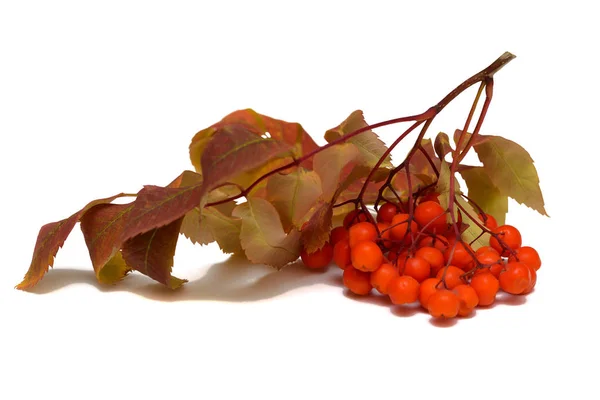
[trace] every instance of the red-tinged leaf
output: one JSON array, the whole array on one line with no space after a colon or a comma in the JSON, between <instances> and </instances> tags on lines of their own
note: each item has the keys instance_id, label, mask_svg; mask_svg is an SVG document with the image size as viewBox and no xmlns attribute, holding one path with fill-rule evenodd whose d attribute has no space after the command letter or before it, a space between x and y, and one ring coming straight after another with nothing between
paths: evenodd
<instances>
[{"instance_id":1,"label":"red-tinged leaf","mask_svg":"<svg viewBox=\"0 0 600 400\"><path fill-rule=\"evenodd\" d=\"M473 201L487 213L491 215L495 218L499 225L504 225L506 215L508 211L508 196L502 194L500 190L494 185L489 176L489 174L483 167L473 167L468 169L464 169L460 172L467 186L469 198Z\"/></svg>"},{"instance_id":2,"label":"red-tinged leaf","mask_svg":"<svg viewBox=\"0 0 600 400\"><path fill-rule=\"evenodd\" d=\"M179 234L180 226L182 222L182 217L172 223L137 236L124 243L122 253L124 259L127 265L172 289L176 289L188 281L171 276L175 250Z\"/></svg>"},{"instance_id":3,"label":"red-tinged leaf","mask_svg":"<svg viewBox=\"0 0 600 400\"><path fill-rule=\"evenodd\" d=\"M358 198L361 191L371 170L363 166L356 166L351 173L343 179L336 194L334 202L339 203ZM362 199L365 204L374 204L377 199L380 189L383 185L389 174L390 170L381 168L376 171L372 176L365 189Z\"/></svg>"},{"instance_id":4,"label":"red-tinged leaf","mask_svg":"<svg viewBox=\"0 0 600 400\"><path fill-rule=\"evenodd\" d=\"M484 234L482 230L477 223L482 224L479 220L475 221L473 220L478 218L478 213L467 201L458 194L456 195L456 201L462 208L466 210L468 214L462 213L462 219L461 224L464 228L466 224L466 229L461 229L461 238L467 243L471 244L472 248L476 250L481 247L489 245L489 234ZM455 206L455 216L459 211L457 206Z\"/></svg>"},{"instance_id":5,"label":"red-tinged leaf","mask_svg":"<svg viewBox=\"0 0 600 400\"><path fill-rule=\"evenodd\" d=\"M372 130L368 130L360 134L349 139L348 142L357 146L361 154L361 158L360 163L366 166L373 167L379 160L387 150L386 146ZM361 110L356 110L343 122L336 127L327 131L324 138L329 142L339 139L341 137L368 126L364 119L363 114ZM392 168L391 157L388 155L380 167L388 168Z\"/></svg>"},{"instance_id":6,"label":"red-tinged leaf","mask_svg":"<svg viewBox=\"0 0 600 400\"><path fill-rule=\"evenodd\" d=\"M432 143L430 139L423 139L421 142L421 146L422 150L417 150L412 157L410 163L410 172L421 178L421 180L430 183L435 181L437 177L435 171L439 169L440 161L436 156Z\"/></svg>"},{"instance_id":7,"label":"red-tinged leaf","mask_svg":"<svg viewBox=\"0 0 600 400\"><path fill-rule=\"evenodd\" d=\"M298 258L300 253L300 232L294 229L287 233L283 230L282 223L275 207L265 199L250 197L246 203L241 204L234 209L233 216L242 219L241 233L240 237L242 246L248 259L253 263L269 265L279 269Z\"/></svg>"},{"instance_id":8,"label":"red-tinged leaf","mask_svg":"<svg viewBox=\"0 0 600 400\"><path fill-rule=\"evenodd\" d=\"M40 230L37 239L29 269L21 282L15 288L23 290L33 287L40 281L51 266L53 266L54 259L58 251L62 246L75 225L85 213L93 207L100 204L109 203L120 197L127 196L124 194L119 194L111 197L92 201L83 208L66 219L44 225Z\"/></svg>"},{"instance_id":9,"label":"red-tinged leaf","mask_svg":"<svg viewBox=\"0 0 600 400\"><path fill-rule=\"evenodd\" d=\"M301 238L300 240L303 247L310 253L314 252L322 248L325 243L330 240L330 233L332 225L333 210L330 202L320 201L313 206L310 213L311 217L305 222L301 229Z\"/></svg>"},{"instance_id":10,"label":"red-tinged leaf","mask_svg":"<svg viewBox=\"0 0 600 400\"><path fill-rule=\"evenodd\" d=\"M512 141L499 136L488 135L483 137L474 147L477 154L492 183L504 194L525 205L537 211L542 215L547 215L544 205L544 199L539 184L539 177L532 158L524 148Z\"/></svg>"},{"instance_id":11,"label":"red-tinged leaf","mask_svg":"<svg viewBox=\"0 0 600 400\"><path fill-rule=\"evenodd\" d=\"M464 136L460 147L460 152L464 151L465 148L469 141L471 137L471 133L467 132ZM484 142L487 140L488 136L480 135L480 134L472 141L472 146L475 146ZM458 141L462 133L462 130L458 129L456 129L453 138L456 146L458 146Z\"/></svg>"},{"instance_id":12,"label":"red-tinged leaf","mask_svg":"<svg viewBox=\"0 0 600 400\"><path fill-rule=\"evenodd\" d=\"M340 182L345 172L349 175L361 156L358 147L351 143L345 143L333 146L315 155L314 160L314 170L320 177L322 185L323 199L330 202L339 188ZM349 167L346 172L345 169L346 167Z\"/></svg>"},{"instance_id":13,"label":"red-tinged leaf","mask_svg":"<svg viewBox=\"0 0 600 400\"><path fill-rule=\"evenodd\" d=\"M287 174L276 174L269 178L267 186L267 198L275 207L279 213L283 224L284 229L287 233L293 228L299 228L302 222L312 206L322 194L322 184L321 179L315 171L309 171L301 167Z\"/></svg>"},{"instance_id":14,"label":"red-tinged leaf","mask_svg":"<svg viewBox=\"0 0 600 400\"><path fill-rule=\"evenodd\" d=\"M93 207L82 217L80 226L87 246L95 273L98 281L105 283L115 283L105 278L108 276L115 278L117 282L125 276L127 268L122 268L124 275L120 276L104 271L109 263L119 251L122 245L121 236L130 214L135 203L132 202L127 204L100 204ZM115 265L114 260L110 265Z\"/></svg>"},{"instance_id":15,"label":"red-tinged leaf","mask_svg":"<svg viewBox=\"0 0 600 400\"><path fill-rule=\"evenodd\" d=\"M434 145L435 151L439 159L441 160L445 159L446 155L452 152L453 150L452 146L451 146L449 138L447 134L443 132L439 132L436 137Z\"/></svg>"},{"instance_id":16,"label":"red-tinged leaf","mask_svg":"<svg viewBox=\"0 0 600 400\"><path fill-rule=\"evenodd\" d=\"M408 201L409 193L414 194L422 188L432 183L430 177L420 175L410 174L411 179L410 186L409 184L407 175L404 169L392 178L391 184L397 194L402 200L404 202ZM387 190L384 192L385 198L396 199L397 200L395 196Z\"/></svg>"},{"instance_id":17,"label":"red-tinged leaf","mask_svg":"<svg viewBox=\"0 0 600 400\"><path fill-rule=\"evenodd\" d=\"M289 152L291 147L284 142L271 138L258 137L243 125L227 125L214 133L201 158L201 162L204 179L205 190L207 191L242 172L258 167L267 161Z\"/></svg>"},{"instance_id":18,"label":"red-tinged leaf","mask_svg":"<svg viewBox=\"0 0 600 400\"><path fill-rule=\"evenodd\" d=\"M192 163L198 172L202 172L201 158L207 144L217 130L231 124L241 124L249 128L249 131L258 136L269 137L287 143L292 149L292 153L296 159L303 155L315 150L318 146L299 123L292 123L272 118L258 113L251 109L245 109L236 111L226 116L219 122L197 133L192 140L190 147L190 156ZM312 160L310 159L301 165L310 169L312 165Z\"/></svg>"}]
</instances>

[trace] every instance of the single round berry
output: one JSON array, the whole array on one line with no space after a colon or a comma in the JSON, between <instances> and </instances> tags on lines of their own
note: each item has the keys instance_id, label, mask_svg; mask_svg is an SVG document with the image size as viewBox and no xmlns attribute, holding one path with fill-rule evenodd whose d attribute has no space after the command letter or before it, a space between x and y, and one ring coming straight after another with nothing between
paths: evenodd
<instances>
[{"instance_id":1,"label":"single round berry","mask_svg":"<svg viewBox=\"0 0 600 400\"><path fill-rule=\"evenodd\" d=\"M409 276L398 276L390 281L387 289L390 298L393 304L406 304L416 302L418 298L419 290L419 283L413 278Z\"/></svg>"},{"instance_id":2,"label":"single round berry","mask_svg":"<svg viewBox=\"0 0 600 400\"><path fill-rule=\"evenodd\" d=\"M333 259L335 263L338 267L345 270L347 266L351 264L351 251L348 239L343 239L336 243L333 249Z\"/></svg>"},{"instance_id":3,"label":"single round berry","mask_svg":"<svg viewBox=\"0 0 600 400\"><path fill-rule=\"evenodd\" d=\"M334 246L341 240L350 238L349 237L349 233L347 229L342 226L338 226L331 231L330 238L330 242L332 246Z\"/></svg>"},{"instance_id":4,"label":"single round berry","mask_svg":"<svg viewBox=\"0 0 600 400\"><path fill-rule=\"evenodd\" d=\"M504 225L496 228L492 232L497 235L508 248L515 250L521 247L522 241L520 231L516 228L510 225ZM510 251L504 248L499 240L497 240L495 236L491 236L489 240L490 245L499 253L506 258L510 253Z\"/></svg>"},{"instance_id":5,"label":"single round berry","mask_svg":"<svg viewBox=\"0 0 600 400\"><path fill-rule=\"evenodd\" d=\"M484 226L491 230L493 230L498 227L498 224L496 219L492 215L485 213L487 214L481 214L481 213L478 215L480 220L484 222Z\"/></svg>"},{"instance_id":6,"label":"single round berry","mask_svg":"<svg viewBox=\"0 0 600 400\"><path fill-rule=\"evenodd\" d=\"M305 248L301 252L301 258L303 262L307 267L315 269L322 268L326 267L331 262L333 255L333 250L331 245L327 241L320 250L319 249L312 253L308 253Z\"/></svg>"},{"instance_id":7,"label":"single round berry","mask_svg":"<svg viewBox=\"0 0 600 400\"><path fill-rule=\"evenodd\" d=\"M446 237L439 235L429 236L424 238L419 241L419 247L434 247L441 251L442 253L445 252L449 245L449 241Z\"/></svg>"},{"instance_id":8,"label":"single round berry","mask_svg":"<svg viewBox=\"0 0 600 400\"><path fill-rule=\"evenodd\" d=\"M419 257L411 257L406 260L404 267L403 273L414 278L417 282L421 282L430 277L431 270L430 265L427 261Z\"/></svg>"},{"instance_id":9,"label":"single round berry","mask_svg":"<svg viewBox=\"0 0 600 400\"><path fill-rule=\"evenodd\" d=\"M478 304L479 300L477 293L472 287L466 284L462 284L455 287L453 291L457 296L459 300L460 304L459 309L459 315L464 317L469 315Z\"/></svg>"},{"instance_id":10,"label":"single round berry","mask_svg":"<svg viewBox=\"0 0 600 400\"><path fill-rule=\"evenodd\" d=\"M459 298L451 290L440 289L431 295L428 300L428 310L431 315L436 318L452 318L457 316L460 306Z\"/></svg>"},{"instance_id":11,"label":"single round berry","mask_svg":"<svg viewBox=\"0 0 600 400\"><path fill-rule=\"evenodd\" d=\"M396 240L404 240L407 235L409 228L409 224L408 222L409 218L409 214L401 213L397 213L393 218L391 224L391 237ZM414 220L410 222L410 231L415 235L418 231L418 225Z\"/></svg>"},{"instance_id":12,"label":"single round berry","mask_svg":"<svg viewBox=\"0 0 600 400\"><path fill-rule=\"evenodd\" d=\"M349 243L351 248L353 248L359 243L363 241L368 241L375 242L377 238L377 231L375 225L369 222L359 222L351 227L349 230Z\"/></svg>"},{"instance_id":13,"label":"single round berry","mask_svg":"<svg viewBox=\"0 0 600 400\"><path fill-rule=\"evenodd\" d=\"M528 265L529 269L530 267L531 278L530 283L526 289L524 290L522 294L527 294L533 291L534 288L537 282L537 274L536 269Z\"/></svg>"},{"instance_id":14,"label":"single round berry","mask_svg":"<svg viewBox=\"0 0 600 400\"><path fill-rule=\"evenodd\" d=\"M398 208L395 204L391 203L387 203L383 204L379 209L377 213L377 222L382 222L390 224L391 223L393 218L398 212Z\"/></svg>"},{"instance_id":15,"label":"single round berry","mask_svg":"<svg viewBox=\"0 0 600 400\"><path fill-rule=\"evenodd\" d=\"M471 279L470 285L476 292L479 299L479 306L488 306L494 303L497 293L499 289L499 282L497 278L489 272L485 272L480 274L475 274Z\"/></svg>"},{"instance_id":16,"label":"single round berry","mask_svg":"<svg viewBox=\"0 0 600 400\"><path fill-rule=\"evenodd\" d=\"M380 248L374 242L368 241L364 241L357 244L355 247L351 248L351 262L354 267L359 270L368 272L373 271L380 267L383 262L383 254Z\"/></svg>"},{"instance_id":17,"label":"single round berry","mask_svg":"<svg viewBox=\"0 0 600 400\"><path fill-rule=\"evenodd\" d=\"M382 294L387 295L388 293L388 287L391 281L399 275L395 267L390 264L386 263L381 265L378 269L371 273L371 285Z\"/></svg>"},{"instance_id":18,"label":"single round berry","mask_svg":"<svg viewBox=\"0 0 600 400\"><path fill-rule=\"evenodd\" d=\"M438 202L431 201L426 201L419 204L414 211L414 218L421 227L426 227L426 230L430 232L440 232L446 229L447 227L445 211Z\"/></svg>"},{"instance_id":19,"label":"single round berry","mask_svg":"<svg viewBox=\"0 0 600 400\"><path fill-rule=\"evenodd\" d=\"M528 288L531 282L531 268L525 264L520 262L509 262L506 266L504 271L500 274L499 278L500 288L504 291L511 294L521 294Z\"/></svg>"},{"instance_id":20,"label":"single round berry","mask_svg":"<svg viewBox=\"0 0 600 400\"><path fill-rule=\"evenodd\" d=\"M366 295L370 293L372 289L372 286L370 282L370 273L366 272L360 271L352 267L344 269L343 276L343 282L344 286L348 288L352 293L359 295Z\"/></svg>"},{"instance_id":21,"label":"single round berry","mask_svg":"<svg viewBox=\"0 0 600 400\"><path fill-rule=\"evenodd\" d=\"M470 270L473 266L473 258L472 253L474 253L472 249L469 244L461 242L456 242L455 246L453 245L449 246L444 254L444 258L446 262L456 266L466 271Z\"/></svg>"},{"instance_id":22,"label":"single round berry","mask_svg":"<svg viewBox=\"0 0 600 400\"><path fill-rule=\"evenodd\" d=\"M515 250L516 257L518 257L518 261L527 264L533 268L537 271L541 266L541 261L540 257L538 253L534 248L528 246L524 246ZM510 254L508 260L510 262L517 261L514 255Z\"/></svg>"},{"instance_id":23,"label":"single round berry","mask_svg":"<svg viewBox=\"0 0 600 400\"><path fill-rule=\"evenodd\" d=\"M438 272L436 276L437 280L444 280L448 289L452 289L457 286L464 283L461 277L464 273L463 269L451 265L446 268L441 268ZM445 275L443 274L445 270Z\"/></svg>"}]
</instances>

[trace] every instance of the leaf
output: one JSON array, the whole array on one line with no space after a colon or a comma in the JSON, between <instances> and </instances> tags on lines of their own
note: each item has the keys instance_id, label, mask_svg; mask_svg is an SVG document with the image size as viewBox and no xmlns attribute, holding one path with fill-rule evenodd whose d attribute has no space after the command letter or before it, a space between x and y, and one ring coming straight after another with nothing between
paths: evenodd
<instances>
[{"instance_id":1,"label":"leaf","mask_svg":"<svg viewBox=\"0 0 600 400\"><path fill-rule=\"evenodd\" d=\"M469 198L472 200L487 213L492 215L500 225L504 225L506 214L508 211L508 196L502 194L498 188L494 185L485 169L481 167L473 167L469 169L465 169L460 172L467 185Z\"/></svg>"},{"instance_id":2,"label":"leaf","mask_svg":"<svg viewBox=\"0 0 600 400\"><path fill-rule=\"evenodd\" d=\"M301 167L287 174L275 174L269 178L267 186L267 198L275 207L281 217L284 229L286 232L295 227L299 228L304 218L312 206L322 194L322 185L320 176L314 171L308 171Z\"/></svg>"},{"instance_id":3,"label":"leaf","mask_svg":"<svg viewBox=\"0 0 600 400\"><path fill-rule=\"evenodd\" d=\"M469 226L462 232L461 236L464 241L471 244L472 248L476 250L481 247L489 245L489 234L482 234L483 231L472 218L468 217L470 215L477 219L477 213L470 204L459 195L456 195L456 202L462 206L468 213L468 215L463 214L463 222ZM458 207L455 206L455 216L458 211ZM482 221L476 221L480 223Z\"/></svg>"},{"instance_id":4,"label":"leaf","mask_svg":"<svg viewBox=\"0 0 600 400\"><path fill-rule=\"evenodd\" d=\"M361 154L361 164L371 167L374 166L387 150L386 146L372 130L368 130L349 139L348 142L357 146ZM356 110L343 122L336 127L327 131L324 138L329 142L333 142L341 137L368 126L364 119L363 114L361 110ZM387 168L392 168L391 158L388 154L381 166Z\"/></svg>"},{"instance_id":5,"label":"leaf","mask_svg":"<svg viewBox=\"0 0 600 400\"><path fill-rule=\"evenodd\" d=\"M242 247L248 259L254 263L269 265L279 269L287 264L296 260L300 253L300 231L293 230L286 234L276 209L271 203L264 199L250 197L247 202L235 207L233 217L241 218L242 222L240 238Z\"/></svg>"},{"instance_id":6,"label":"leaf","mask_svg":"<svg viewBox=\"0 0 600 400\"><path fill-rule=\"evenodd\" d=\"M332 223L333 212L332 203L321 200L313 206L310 213L311 217L304 224L301 229L301 237L300 241L307 252L311 253L321 249L326 242L330 239L330 234Z\"/></svg>"},{"instance_id":7,"label":"leaf","mask_svg":"<svg viewBox=\"0 0 600 400\"><path fill-rule=\"evenodd\" d=\"M274 119L258 113L251 109L245 109L236 111L226 116L219 122L208 128L202 130L197 133L192 140L189 148L190 152L190 158L197 172L202 173L201 158L207 144L215 133L222 127L233 124L240 124L248 127L251 132L258 136L268 136L276 140L283 141L291 146L293 154L296 158L315 150L318 146L303 128L300 124L287 122L282 120ZM309 159L302 165L310 169L313 161Z\"/></svg>"},{"instance_id":8,"label":"leaf","mask_svg":"<svg viewBox=\"0 0 600 400\"><path fill-rule=\"evenodd\" d=\"M109 203L118 198L126 196L122 193L111 197L95 200L89 203L83 208L66 219L44 225L39 232L29 268L22 281L15 288L22 290L28 289L34 286L40 281L51 266L53 266L54 259L58 251L62 246L75 225L87 211L98 204Z\"/></svg>"},{"instance_id":9,"label":"leaf","mask_svg":"<svg viewBox=\"0 0 600 400\"><path fill-rule=\"evenodd\" d=\"M445 159L446 155L452 152L454 150L450 144L449 138L447 134L443 132L439 132L436 137L434 146L436 154L440 160Z\"/></svg>"},{"instance_id":10,"label":"leaf","mask_svg":"<svg viewBox=\"0 0 600 400\"><path fill-rule=\"evenodd\" d=\"M175 251L180 229L182 218L171 223L137 236L124 243L122 251L123 257L128 266L173 289L177 288L184 284L187 280L180 279L171 275Z\"/></svg>"},{"instance_id":11,"label":"leaf","mask_svg":"<svg viewBox=\"0 0 600 400\"><path fill-rule=\"evenodd\" d=\"M103 267L96 275L98 281L103 284L114 284L122 280L132 269L128 266L123 258L122 254L119 250L107 263L105 263Z\"/></svg>"},{"instance_id":12,"label":"leaf","mask_svg":"<svg viewBox=\"0 0 600 400\"><path fill-rule=\"evenodd\" d=\"M439 169L440 161L436 157L433 146L430 139L422 139L420 146L422 150L417 150L412 157L410 163L410 172L417 176L419 176L421 181L425 183L433 183L437 178L434 168L427 158L422 152L425 152L437 170Z\"/></svg>"},{"instance_id":13,"label":"leaf","mask_svg":"<svg viewBox=\"0 0 600 400\"><path fill-rule=\"evenodd\" d=\"M98 281L102 281L101 277L108 273L103 270L109 266L114 269L115 264L121 263L113 258L118 254L122 244L121 235L135 203L132 202L127 204L100 204L93 207L82 217L80 226L87 246L95 273ZM113 276L119 281L123 277ZM120 268L125 274L126 267ZM110 273L108 275L114 276Z\"/></svg>"},{"instance_id":14,"label":"leaf","mask_svg":"<svg viewBox=\"0 0 600 400\"><path fill-rule=\"evenodd\" d=\"M477 145L486 141L487 136L482 135L478 134L476 138L473 140L472 145L473 147ZM460 152L464 151L469 140L472 134L467 132L464 137L460 147ZM457 129L454 134L453 140L454 140L456 146L458 146L458 141L463 130Z\"/></svg>"},{"instance_id":15,"label":"leaf","mask_svg":"<svg viewBox=\"0 0 600 400\"><path fill-rule=\"evenodd\" d=\"M542 215L547 215L544 206L544 199L539 184L539 178L531 156L523 147L514 142L499 136L483 136L474 147L477 154L492 183L504 194L525 205L537 211Z\"/></svg>"},{"instance_id":16,"label":"leaf","mask_svg":"<svg viewBox=\"0 0 600 400\"><path fill-rule=\"evenodd\" d=\"M138 235L168 224L182 217L196 206L202 208L206 201L206 193L231 178L241 173L256 167L268 159L275 157L289 150L289 146L283 142L272 139L265 139L255 135L242 125L229 125L217 130L205 147L205 151L202 156L202 169L204 173L204 179L200 182L184 187L176 188L170 187L146 186L139 192L127 226L124 231L122 240L125 241Z\"/></svg>"},{"instance_id":17,"label":"leaf","mask_svg":"<svg viewBox=\"0 0 600 400\"><path fill-rule=\"evenodd\" d=\"M202 216L199 208L196 207L186 213L184 217L179 231L194 244L206 245L215 241L212 231L207 228L204 221L202 221Z\"/></svg>"},{"instance_id":18,"label":"leaf","mask_svg":"<svg viewBox=\"0 0 600 400\"><path fill-rule=\"evenodd\" d=\"M348 166L346 170L349 174L355 165L355 161L358 161L360 157L360 151L357 146L351 143L345 143L333 146L315 155L314 160L314 170L320 177L322 184L323 199L332 199L338 189L344 169Z\"/></svg>"},{"instance_id":19,"label":"leaf","mask_svg":"<svg viewBox=\"0 0 600 400\"><path fill-rule=\"evenodd\" d=\"M242 223L241 219L223 213L216 207L203 208L201 226L206 227L224 253L232 253L239 254L244 253L240 242L240 238ZM236 206L232 202L231 206Z\"/></svg>"}]
</instances>

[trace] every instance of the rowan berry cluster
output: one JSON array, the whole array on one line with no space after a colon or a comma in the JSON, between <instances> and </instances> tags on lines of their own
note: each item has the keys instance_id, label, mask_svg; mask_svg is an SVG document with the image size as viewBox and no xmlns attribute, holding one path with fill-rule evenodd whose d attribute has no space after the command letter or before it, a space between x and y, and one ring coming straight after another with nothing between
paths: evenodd
<instances>
[{"instance_id":1,"label":"rowan berry cluster","mask_svg":"<svg viewBox=\"0 0 600 400\"><path fill-rule=\"evenodd\" d=\"M433 317L451 318L470 315L477 306L488 306L494 303L500 290L513 295L526 295L534 290L541 261L537 251L532 247L522 245L522 238L518 229L510 225L499 226L492 215L480 213L479 217L483 225L488 229L489 245L473 249L470 244L457 237L452 225L446 222L446 213L434 193L421 197L411 215L404 204L385 203L376 211L376 215L355 210L346 215L342 225L331 230L330 241L319 250L313 253L302 252L301 257L305 265L310 268L325 268L333 261L343 272L343 283L348 290L357 295L369 295L374 289L381 294L389 297L392 304L399 305L419 302Z\"/></svg>"}]
</instances>

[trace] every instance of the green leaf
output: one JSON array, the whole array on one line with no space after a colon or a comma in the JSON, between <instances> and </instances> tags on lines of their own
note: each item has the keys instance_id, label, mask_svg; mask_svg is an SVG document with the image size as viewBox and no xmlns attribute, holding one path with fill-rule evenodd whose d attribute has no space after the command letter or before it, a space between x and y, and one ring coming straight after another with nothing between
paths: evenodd
<instances>
[{"instance_id":1,"label":"green leaf","mask_svg":"<svg viewBox=\"0 0 600 400\"><path fill-rule=\"evenodd\" d=\"M474 146L476 152L492 183L504 194L544 215L547 215L544 205L544 199L539 184L539 178L531 156L523 147L514 142L499 136L482 136L480 142Z\"/></svg>"},{"instance_id":2,"label":"green leaf","mask_svg":"<svg viewBox=\"0 0 600 400\"><path fill-rule=\"evenodd\" d=\"M298 258L300 253L300 232L294 229L287 234L284 230L279 216L274 206L265 199L250 197L247 202L240 205L234 209L233 216L241 219L242 223L240 237L242 246L248 259L254 263L269 265L279 269Z\"/></svg>"},{"instance_id":3,"label":"green leaf","mask_svg":"<svg viewBox=\"0 0 600 400\"><path fill-rule=\"evenodd\" d=\"M322 185L320 176L314 171L309 171L301 167L287 174L276 174L269 178L267 185L267 198L275 207L278 211L283 223L284 229L287 232L294 227L299 228L310 209L320 197L322 194Z\"/></svg>"},{"instance_id":4,"label":"green leaf","mask_svg":"<svg viewBox=\"0 0 600 400\"><path fill-rule=\"evenodd\" d=\"M506 214L508 211L508 196L502 194L500 190L495 186L491 180L487 171L481 167L473 167L460 171L460 172L467 185L469 198L473 201L487 213L491 215L495 218L499 225L504 225Z\"/></svg>"},{"instance_id":5,"label":"green leaf","mask_svg":"<svg viewBox=\"0 0 600 400\"><path fill-rule=\"evenodd\" d=\"M371 167L374 166L387 150L386 146L372 130L368 130L360 134L349 139L348 142L356 145L361 154L361 164ZM350 114L348 118L338 126L327 131L325 135L325 139L330 142L357 130L368 126L364 119L363 114L361 110L357 110ZM381 165L381 167L392 168L391 158L389 154Z\"/></svg>"},{"instance_id":6,"label":"green leaf","mask_svg":"<svg viewBox=\"0 0 600 400\"><path fill-rule=\"evenodd\" d=\"M467 229L463 231L461 237L466 243L470 243L474 250L476 250L480 247L489 245L489 233L482 234L483 230L469 216L462 213L463 219L463 223L468 225ZM476 218L478 213L470 204L459 195L456 195L456 202L462 206L466 210L468 214ZM454 206L456 216L459 211L457 206ZM477 222L482 223L479 220Z\"/></svg>"}]
</instances>

